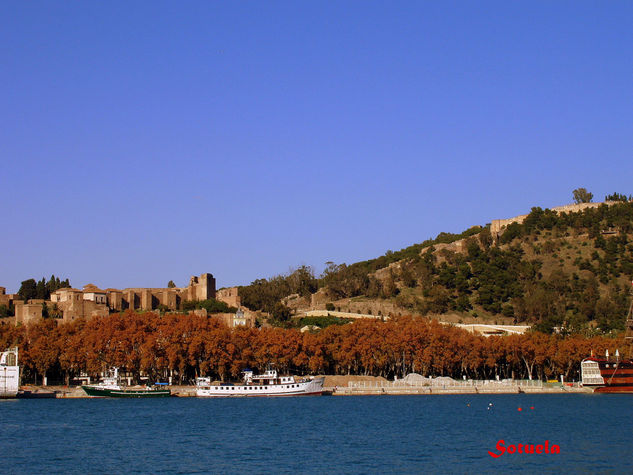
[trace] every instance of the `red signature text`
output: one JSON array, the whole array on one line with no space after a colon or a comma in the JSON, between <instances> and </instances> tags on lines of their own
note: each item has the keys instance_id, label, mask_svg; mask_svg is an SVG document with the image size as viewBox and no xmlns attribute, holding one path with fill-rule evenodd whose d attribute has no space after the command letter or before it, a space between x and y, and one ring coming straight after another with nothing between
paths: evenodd
<instances>
[{"instance_id":1,"label":"red signature text","mask_svg":"<svg viewBox=\"0 0 633 475\"><path fill-rule=\"evenodd\" d=\"M533 444L513 444L506 446L504 440L499 440L496 445L496 449L497 453L488 450L489 455L494 458L498 458L506 453L511 454L519 453L520 454L560 454L560 447L555 444L550 444L548 439L544 444L535 445Z\"/></svg>"}]
</instances>

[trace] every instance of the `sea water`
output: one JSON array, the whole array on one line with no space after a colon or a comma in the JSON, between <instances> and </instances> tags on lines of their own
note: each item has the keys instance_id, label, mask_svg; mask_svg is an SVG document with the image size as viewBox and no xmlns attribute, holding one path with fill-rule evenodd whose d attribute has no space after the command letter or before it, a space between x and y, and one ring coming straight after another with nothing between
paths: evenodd
<instances>
[{"instance_id":1,"label":"sea water","mask_svg":"<svg viewBox=\"0 0 633 475\"><path fill-rule=\"evenodd\" d=\"M513 471L527 473L633 473L633 395L519 395L392 396L199 399L195 398L121 399L0 400L0 470L5 473L413 473L505 473ZM524 444L558 446L561 453L538 454L506 453L496 459L490 456L501 439L505 446Z\"/></svg>"}]
</instances>

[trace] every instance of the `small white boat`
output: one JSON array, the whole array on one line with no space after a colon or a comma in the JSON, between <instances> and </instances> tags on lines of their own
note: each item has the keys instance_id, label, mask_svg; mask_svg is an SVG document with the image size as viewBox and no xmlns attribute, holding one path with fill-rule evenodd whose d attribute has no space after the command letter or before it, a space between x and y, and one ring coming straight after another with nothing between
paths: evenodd
<instances>
[{"instance_id":1,"label":"small white boat","mask_svg":"<svg viewBox=\"0 0 633 475\"><path fill-rule=\"evenodd\" d=\"M8 349L0 354L0 398L13 398L17 396L19 388L19 377L18 354L18 347Z\"/></svg>"},{"instance_id":2,"label":"small white boat","mask_svg":"<svg viewBox=\"0 0 633 475\"><path fill-rule=\"evenodd\" d=\"M196 396L201 397L245 397L282 396L322 395L323 389L324 377L316 377L295 378L294 376L278 376L277 370L268 370L260 375L254 375L252 370L243 370L244 380L243 384L222 383L218 385L212 385L209 377L196 378Z\"/></svg>"}]
</instances>

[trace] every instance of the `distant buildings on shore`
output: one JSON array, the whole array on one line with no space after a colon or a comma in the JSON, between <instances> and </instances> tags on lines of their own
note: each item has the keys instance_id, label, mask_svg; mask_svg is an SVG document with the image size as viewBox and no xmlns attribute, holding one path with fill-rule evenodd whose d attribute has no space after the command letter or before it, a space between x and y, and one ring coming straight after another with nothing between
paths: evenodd
<instances>
[{"instance_id":1,"label":"distant buildings on shore","mask_svg":"<svg viewBox=\"0 0 633 475\"><path fill-rule=\"evenodd\" d=\"M25 302L16 294L6 294L5 287L0 287L0 304L8 307L13 304L15 316L10 319L17 325L41 319L47 316L69 321L81 318L88 318L107 315L112 312L119 312L127 310L156 311L176 311L181 309L184 301L202 301L215 298L231 307L239 308L241 303L237 288L233 287L216 291L216 281L212 274L204 273L199 276L192 276L187 287L149 288L127 288L122 290L111 288L103 290L92 284L85 285L82 290L71 288L61 288L51 293L50 300L32 299ZM237 314L214 314L225 321L230 326L254 326L254 315L250 312L239 309ZM206 310L198 309L191 312L205 314Z\"/></svg>"},{"instance_id":2,"label":"distant buildings on shore","mask_svg":"<svg viewBox=\"0 0 633 475\"><path fill-rule=\"evenodd\" d=\"M522 334L528 331L532 327L528 325L508 325L486 324L451 324L457 327L468 331L474 334L482 335L486 337L516 334Z\"/></svg>"}]
</instances>

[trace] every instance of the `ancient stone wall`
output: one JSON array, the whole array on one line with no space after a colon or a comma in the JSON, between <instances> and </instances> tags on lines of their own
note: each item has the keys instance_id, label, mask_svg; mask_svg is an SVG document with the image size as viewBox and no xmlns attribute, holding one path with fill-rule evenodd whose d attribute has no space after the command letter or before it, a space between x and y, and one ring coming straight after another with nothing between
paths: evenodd
<instances>
[{"instance_id":1,"label":"ancient stone wall","mask_svg":"<svg viewBox=\"0 0 633 475\"><path fill-rule=\"evenodd\" d=\"M31 300L26 303L15 299L16 311L15 322L18 324L42 318L42 303L46 303L50 311L55 309L61 313L65 321L102 315L108 315L110 311L122 311L128 309L137 310L155 310L162 304L170 310L178 310L183 300L205 300L216 297L215 280L211 274L205 273L198 277L191 277L189 286L182 288L128 288L121 290L110 288L104 291L99 289L93 284L86 285L83 290L68 288L59 289L51 294L51 301ZM14 300L15 295L6 295L6 288L0 286L0 303L8 306L10 302ZM234 288L233 302L240 302L237 293L237 288Z\"/></svg>"},{"instance_id":2,"label":"ancient stone wall","mask_svg":"<svg viewBox=\"0 0 633 475\"><path fill-rule=\"evenodd\" d=\"M595 208L604 204L607 205L611 205L615 202L603 202L599 203L587 203L571 204L550 208L550 210L560 213L569 213L582 211L589 208ZM510 224L515 223L521 224L527 218L528 214L526 214L507 219L492 220L490 230L493 237L497 237L501 230Z\"/></svg>"},{"instance_id":3,"label":"ancient stone wall","mask_svg":"<svg viewBox=\"0 0 633 475\"><path fill-rule=\"evenodd\" d=\"M107 289L106 292L108 306L111 310L116 311L123 311L123 294L120 290L112 289Z\"/></svg>"},{"instance_id":4,"label":"ancient stone wall","mask_svg":"<svg viewBox=\"0 0 633 475\"><path fill-rule=\"evenodd\" d=\"M170 310L178 310L182 302L186 300L199 301L214 298L216 294L214 277L208 273L198 276L191 276L189 286L182 288L127 288L122 290L110 289L106 291L107 297L107 301L109 308L115 311L120 311L128 309L139 310L156 310L159 305L164 305Z\"/></svg>"},{"instance_id":5,"label":"ancient stone wall","mask_svg":"<svg viewBox=\"0 0 633 475\"><path fill-rule=\"evenodd\" d=\"M198 301L205 300L216 297L216 281L212 274L204 273L198 277L194 276L191 277L189 285L187 288L187 300L191 300Z\"/></svg>"},{"instance_id":6,"label":"ancient stone wall","mask_svg":"<svg viewBox=\"0 0 633 475\"><path fill-rule=\"evenodd\" d=\"M38 320L42 318L42 311L43 309L41 301L36 302L29 300L27 304L22 301L14 301L15 311L15 320L16 324L25 324L29 322L34 320Z\"/></svg>"},{"instance_id":7,"label":"ancient stone wall","mask_svg":"<svg viewBox=\"0 0 633 475\"><path fill-rule=\"evenodd\" d=\"M6 288L4 287L0 287L0 305L4 305L8 308L13 300L19 300L19 296L16 294L6 294Z\"/></svg>"},{"instance_id":8,"label":"ancient stone wall","mask_svg":"<svg viewBox=\"0 0 633 475\"><path fill-rule=\"evenodd\" d=\"M215 297L217 300L225 303L230 306L238 308L241 306L241 299L238 293L238 287L231 287L218 290Z\"/></svg>"}]
</instances>

